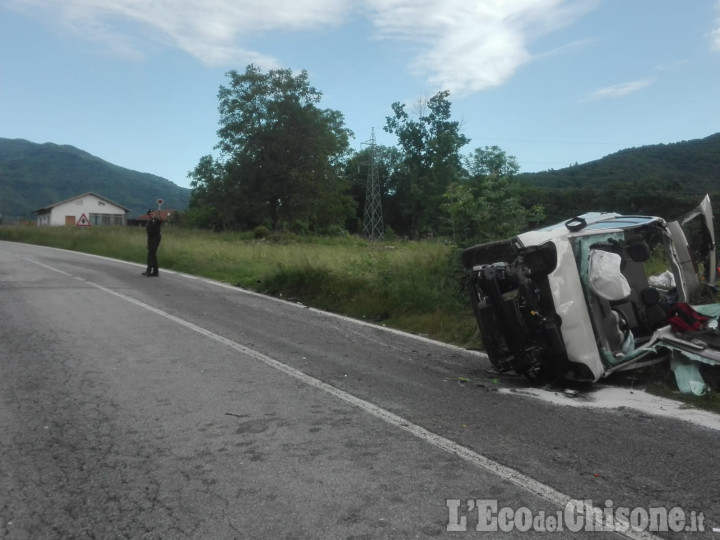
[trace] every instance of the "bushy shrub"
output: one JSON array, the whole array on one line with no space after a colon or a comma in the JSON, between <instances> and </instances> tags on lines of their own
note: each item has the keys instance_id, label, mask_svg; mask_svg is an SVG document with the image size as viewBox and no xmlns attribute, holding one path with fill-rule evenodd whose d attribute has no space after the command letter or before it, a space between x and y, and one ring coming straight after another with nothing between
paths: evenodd
<instances>
[{"instance_id":1,"label":"bushy shrub","mask_svg":"<svg viewBox=\"0 0 720 540\"><path fill-rule=\"evenodd\" d=\"M337 237L341 238L349 236L349 232L341 226L337 225L331 225L321 231L321 234L325 236Z\"/></svg>"},{"instance_id":2,"label":"bushy shrub","mask_svg":"<svg viewBox=\"0 0 720 540\"><path fill-rule=\"evenodd\" d=\"M265 238L270 235L270 230L266 227L261 225L256 227L253 230L253 235L255 239L261 239Z\"/></svg>"},{"instance_id":3,"label":"bushy shrub","mask_svg":"<svg viewBox=\"0 0 720 540\"><path fill-rule=\"evenodd\" d=\"M295 220L289 225L288 230L294 234L303 236L309 234L310 230L307 222L300 220Z\"/></svg>"}]
</instances>

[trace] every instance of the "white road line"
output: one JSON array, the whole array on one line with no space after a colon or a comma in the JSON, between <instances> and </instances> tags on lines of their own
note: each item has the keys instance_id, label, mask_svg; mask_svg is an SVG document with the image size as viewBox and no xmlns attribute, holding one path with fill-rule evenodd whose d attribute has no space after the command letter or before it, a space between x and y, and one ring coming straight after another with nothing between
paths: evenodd
<instances>
[{"instance_id":1,"label":"white road line","mask_svg":"<svg viewBox=\"0 0 720 540\"><path fill-rule=\"evenodd\" d=\"M594 521L598 530L609 530L608 524L604 524L601 512L589 505L502 464L430 431L395 414L313 377L270 357L206 329L138 300L89 281L84 281L89 285L152 312L195 332L235 350L312 387L323 391L382 420L388 424L407 432L437 448L452 454L492 474L540 497L562 509L566 508L569 504L574 506L575 511ZM620 526L613 531L626 538L641 540L661 539L645 531L626 530ZM66 276L75 277L63 271L27 258L28 261Z\"/></svg>"}]
</instances>

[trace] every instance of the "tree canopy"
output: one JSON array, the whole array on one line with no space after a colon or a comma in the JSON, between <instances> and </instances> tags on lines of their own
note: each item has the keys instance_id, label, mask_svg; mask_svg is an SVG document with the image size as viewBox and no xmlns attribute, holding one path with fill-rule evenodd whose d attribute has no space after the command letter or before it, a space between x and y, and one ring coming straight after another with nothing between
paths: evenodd
<instances>
[{"instance_id":1,"label":"tree canopy","mask_svg":"<svg viewBox=\"0 0 720 540\"><path fill-rule=\"evenodd\" d=\"M456 241L463 242L469 241L486 242L512 236L525 229L531 224L536 224L544 218L544 211L541 205L535 204L524 205L521 198L522 186L516 181L516 175L520 169L516 159L496 146L475 149L470 155L465 157L465 164L468 176L460 181L450 185L444 196L443 209L447 212L453 237Z\"/></svg>"},{"instance_id":2,"label":"tree canopy","mask_svg":"<svg viewBox=\"0 0 720 540\"><path fill-rule=\"evenodd\" d=\"M190 206L194 219L217 228L251 228L261 224L276 229L284 227L318 230L344 221L354 210L342 173L343 159L348 152L351 133L344 125L344 118L340 112L318 107L322 94L310 85L306 71L296 75L286 69L271 70L266 74L254 65L248 65L244 73L228 71L229 85L221 86L218 94L220 119L219 140L215 148L220 151L220 157L204 156L191 173L193 192Z\"/></svg>"},{"instance_id":3,"label":"tree canopy","mask_svg":"<svg viewBox=\"0 0 720 540\"><path fill-rule=\"evenodd\" d=\"M461 164L460 149L470 142L461 132L459 123L451 120L451 108L448 91L441 91L427 100L419 100L415 105L414 116L407 112L405 105L397 102L392 105L393 115L386 118L385 131L396 135L403 154L402 166L392 175L389 208L392 228L414 237L438 231L440 226L442 198L447 188L464 174Z\"/></svg>"},{"instance_id":4,"label":"tree canopy","mask_svg":"<svg viewBox=\"0 0 720 540\"><path fill-rule=\"evenodd\" d=\"M364 209L370 153L368 148L354 153L348 152L351 132L345 127L341 112L318 107L323 95L310 84L305 70L296 75L285 69L264 72L250 64L243 73L228 71L229 84L219 87L219 157L203 156L191 174L193 191L188 222L218 229L250 229L260 225L297 232L320 232L339 229L360 233ZM464 157L459 152L470 140L462 134L459 122L452 120L449 91L442 91L427 99L419 99L409 113L401 102L393 103L384 130L397 136L398 148L376 147L373 154L380 181L384 224L396 234L412 238L448 234L463 242L514 232L527 222L528 216L518 200L516 185L509 180L517 171L517 162L496 146ZM491 218L495 211L503 218L499 221Z\"/></svg>"},{"instance_id":5,"label":"tree canopy","mask_svg":"<svg viewBox=\"0 0 720 540\"><path fill-rule=\"evenodd\" d=\"M397 137L397 146L350 151L351 134L340 111L320 108L322 94L310 84L307 73L282 69L265 72L250 64L243 73L228 71L228 83L219 88L218 157L203 156L191 174L193 190L187 222L207 228L247 230L262 225L275 230L322 233L344 231L361 234L371 156L379 176L385 232L413 239L439 235L453 238L459 245L510 237L531 227L557 221L592 210L667 216L677 208L689 208L697 196L686 189L694 171L688 151L694 149L701 170L707 172L706 185L718 181L710 172L717 159L720 135L697 142L624 151L597 162L556 171L522 174L516 158L497 146L479 147L464 155L460 152L470 142L452 116L448 90L408 105L393 102L383 130Z\"/></svg>"}]
</instances>

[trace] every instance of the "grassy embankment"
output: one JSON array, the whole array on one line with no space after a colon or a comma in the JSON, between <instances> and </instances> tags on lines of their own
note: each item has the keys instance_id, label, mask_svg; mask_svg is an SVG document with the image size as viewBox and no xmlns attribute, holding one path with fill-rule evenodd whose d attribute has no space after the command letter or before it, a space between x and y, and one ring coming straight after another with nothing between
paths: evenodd
<instances>
[{"instance_id":1,"label":"grassy embankment","mask_svg":"<svg viewBox=\"0 0 720 540\"><path fill-rule=\"evenodd\" d=\"M248 289L301 302L306 305L422 335L441 341L471 348L481 347L480 337L463 288L463 273L457 248L438 242L397 242L371 243L359 238L305 238L285 237L257 240L248 234L192 231L166 226L158 256L161 267L230 283ZM44 245L96 254L144 264L146 255L144 229L131 227L8 227L0 227L0 239Z\"/></svg>"}]
</instances>

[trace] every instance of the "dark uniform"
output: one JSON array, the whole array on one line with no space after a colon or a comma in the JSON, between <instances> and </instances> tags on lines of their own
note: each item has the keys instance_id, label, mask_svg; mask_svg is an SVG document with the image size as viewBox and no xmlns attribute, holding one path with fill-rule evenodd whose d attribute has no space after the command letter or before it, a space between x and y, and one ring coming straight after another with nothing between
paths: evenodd
<instances>
[{"instance_id":1,"label":"dark uniform","mask_svg":"<svg viewBox=\"0 0 720 540\"><path fill-rule=\"evenodd\" d=\"M154 211L150 210L148 213L151 218L146 226L147 238L147 247L148 251L147 262L147 270L142 274L146 276L157 277L158 275L157 250L161 240L161 235L160 231L162 222L154 216Z\"/></svg>"}]
</instances>

